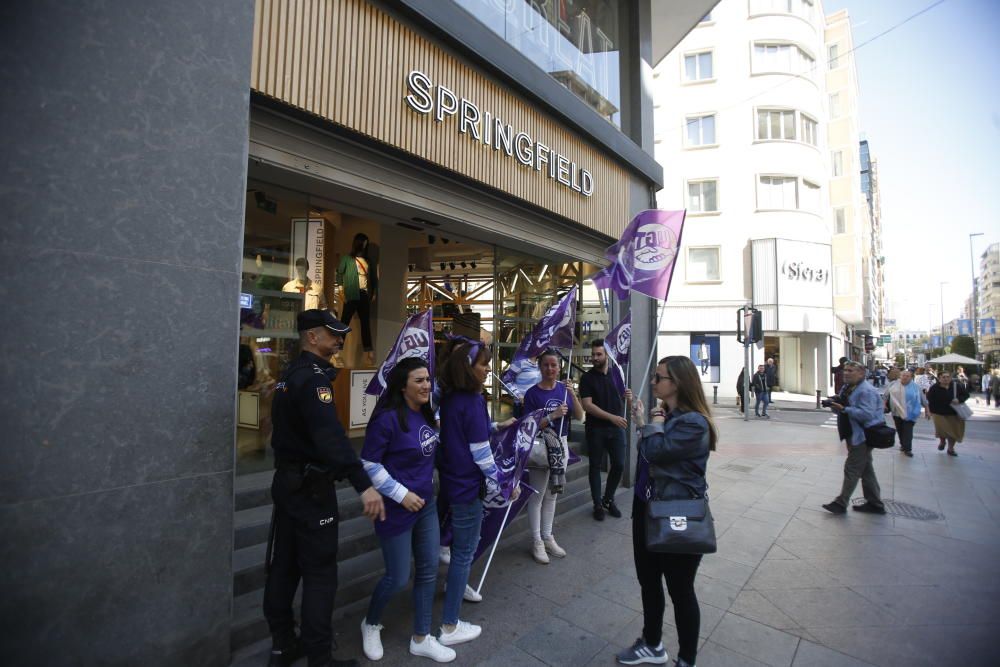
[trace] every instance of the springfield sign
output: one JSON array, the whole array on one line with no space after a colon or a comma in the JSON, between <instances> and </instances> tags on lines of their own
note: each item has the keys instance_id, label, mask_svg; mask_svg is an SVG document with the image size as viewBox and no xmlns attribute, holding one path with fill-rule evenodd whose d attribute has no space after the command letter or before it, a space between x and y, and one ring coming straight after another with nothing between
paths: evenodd
<instances>
[{"instance_id":1,"label":"springfield sign","mask_svg":"<svg viewBox=\"0 0 1000 667\"><path fill-rule=\"evenodd\" d=\"M515 127L488 111L481 110L477 104L465 97L461 97L444 85L434 85L428 75L413 69L406 78L408 92L404 99L407 105L415 112L426 115L431 113L436 122L442 122L453 116L459 133L467 135L472 140L488 145L495 151L502 151L523 165L541 173L585 197L592 197L595 187L592 173L552 148L539 141L534 140L528 133Z\"/></svg>"}]
</instances>

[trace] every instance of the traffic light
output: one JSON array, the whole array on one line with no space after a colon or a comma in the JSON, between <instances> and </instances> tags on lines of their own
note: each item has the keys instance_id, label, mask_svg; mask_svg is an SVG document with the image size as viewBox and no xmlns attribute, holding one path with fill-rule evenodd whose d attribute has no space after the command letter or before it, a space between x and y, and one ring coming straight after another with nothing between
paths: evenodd
<instances>
[{"instance_id":1,"label":"traffic light","mask_svg":"<svg viewBox=\"0 0 1000 667\"><path fill-rule=\"evenodd\" d=\"M762 318L762 313L758 309L744 307L737 310L737 341L744 344L752 344L761 341L763 337Z\"/></svg>"}]
</instances>

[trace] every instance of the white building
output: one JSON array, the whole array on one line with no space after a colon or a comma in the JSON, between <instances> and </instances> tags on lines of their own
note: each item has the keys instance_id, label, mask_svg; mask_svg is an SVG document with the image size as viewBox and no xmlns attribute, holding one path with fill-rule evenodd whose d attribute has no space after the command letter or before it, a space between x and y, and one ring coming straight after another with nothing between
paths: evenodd
<instances>
[{"instance_id":1,"label":"white building","mask_svg":"<svg viewBox=\"0 0 1000 667\"><path fill-rule=\"evenodd\" d=\"M860 186L855 95L841 94L831 99L827 91L827 71L846 67L851 69L848 81L857 90L850 42L838 34L836 52L827 52L827 24L820 2L808 0L723 0L654 70L654 88L656 157L665 166L666 184L658 196L659 208L688 210L682 248L660 330L659 354L688 354L700 365L708 347L709 362L701 366L705 383L719 383L720 394L734 396L736 379L743 366L743 346L736 341L737 309L750 303L763 312L764 348L755 350L756 364L771 356L777 360L781 389L803 393L831 390L830 368L842 355L861 359L863 351L851 345L857 329L865 325L863 265L868 214ZM848 131L838 133L838 155L831 154L828 139L831 101L837 118L853 117ZM841 310L834 301L835 265L840 282ZM838 230L842 248L836 254L832 245ZM830 195L836 193L839 212L835 213ZM832 190L833 173L839 180Z\"/></svg>"}]
</instances>

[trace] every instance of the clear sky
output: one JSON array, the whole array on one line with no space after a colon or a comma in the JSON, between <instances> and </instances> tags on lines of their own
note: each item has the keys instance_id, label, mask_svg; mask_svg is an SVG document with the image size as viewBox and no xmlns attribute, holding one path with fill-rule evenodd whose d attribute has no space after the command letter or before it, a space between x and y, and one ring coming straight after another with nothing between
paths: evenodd
<instances>
[{"instance_id":1,"label":"clear sky","mask_svg":"<svg viewBox=\"0 0 1000 667\"><path fill-rule=\"evenodd\" d=\"M879 164L887 304L901 328L923 329L940 321L940 281L950 281L943 289L944 320L957 317L972 289L969 233L982 232L986 235L973 239L977 268L980 255L990 243L1000 242L1000 0L948 0L893 31L856 50L861 103L859 127L869 141L872 154ZM932 4L936 0L824 0L826 14L846 8L851 16L856 47Z\"/></svg>"}]
</instances>

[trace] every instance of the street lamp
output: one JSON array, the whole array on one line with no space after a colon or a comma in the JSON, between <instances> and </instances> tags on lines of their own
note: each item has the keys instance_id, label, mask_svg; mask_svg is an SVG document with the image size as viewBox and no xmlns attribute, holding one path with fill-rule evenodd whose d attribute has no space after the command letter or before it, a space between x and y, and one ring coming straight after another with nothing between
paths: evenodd
<instances>
[{"instance_id":1,"label":"street lamp","mask_svg":"<svg viewBox=\"0 0 1000 667\"><path fill-rule=\"evenodd\" d=\"M969 233L970 249L970 259L972 274L972 283L973 287L972 294L972 311L971 315L972 319L974 346L974 358L979 359L979 330L977 321L978 309L977 283L973 247L973 237L985 235L982 233Z\"/></svg>"},{"instance_id":2,"label":"street lamp","mask_svg":"<svg viewBox=\"0 0 1000 667\"><path fill-rule=\"evenodd\" d=\"M943 286L950 283L947 281L939 282L940 317L940 339L942 351L945 346L944 317L943 304Z\"/></svg>"}]
</instances>

